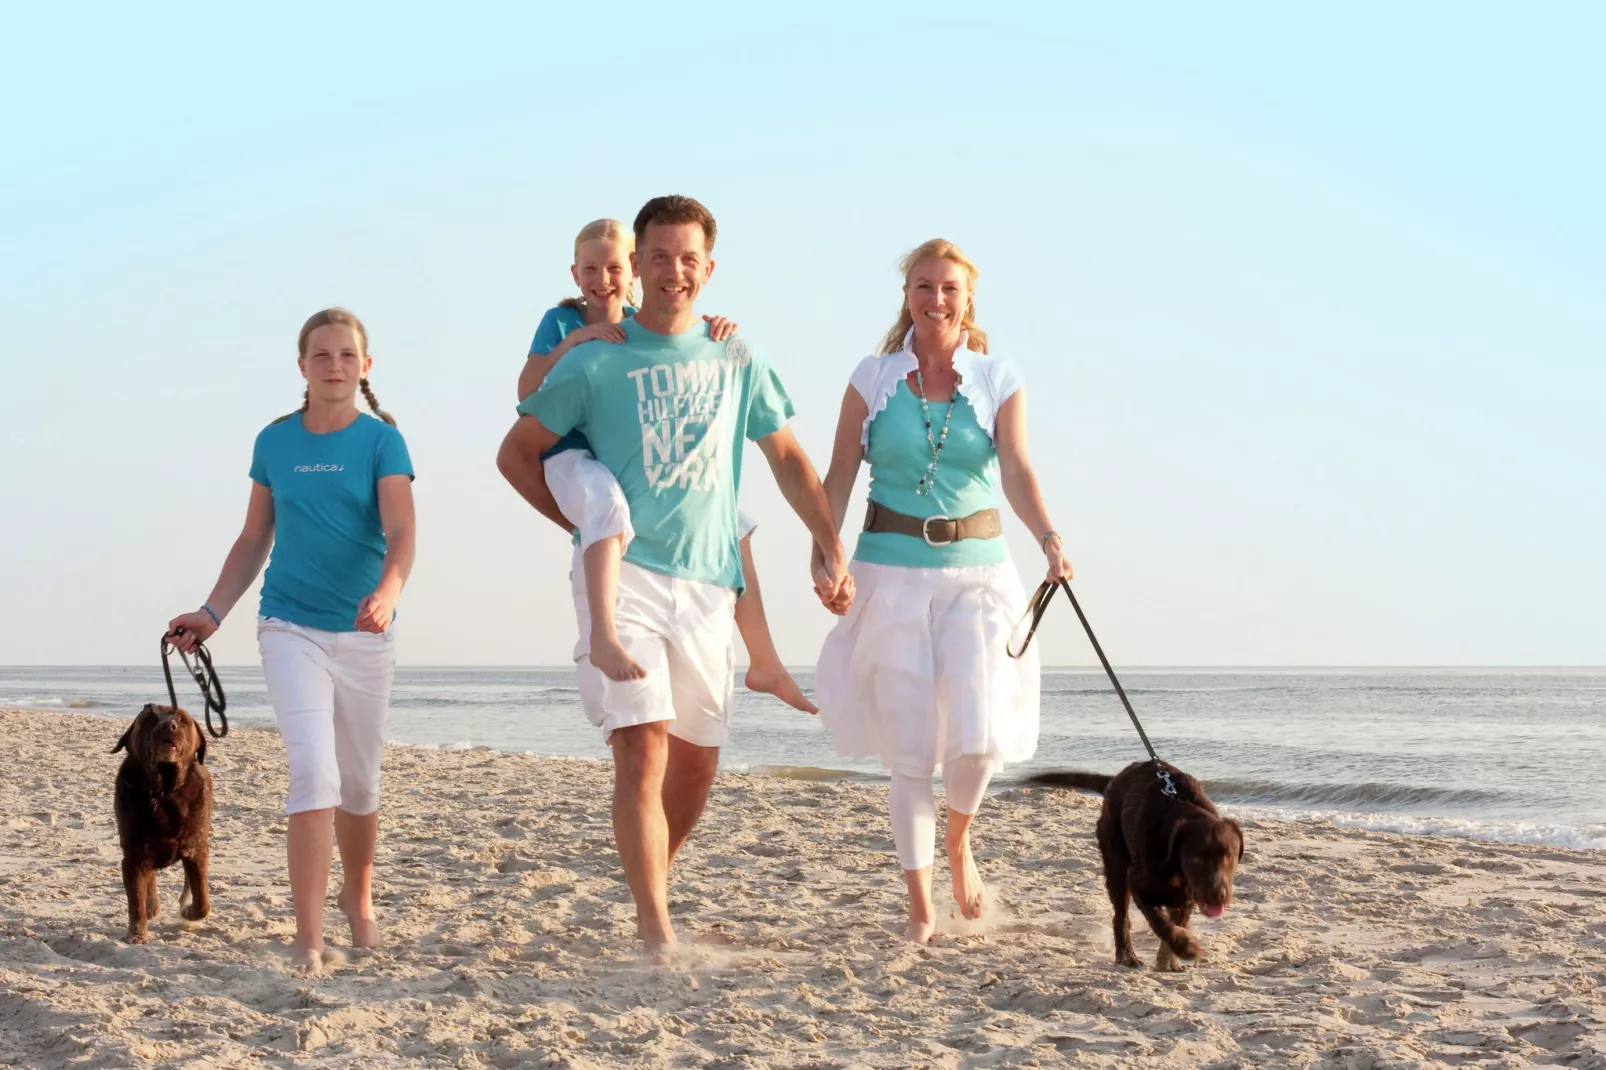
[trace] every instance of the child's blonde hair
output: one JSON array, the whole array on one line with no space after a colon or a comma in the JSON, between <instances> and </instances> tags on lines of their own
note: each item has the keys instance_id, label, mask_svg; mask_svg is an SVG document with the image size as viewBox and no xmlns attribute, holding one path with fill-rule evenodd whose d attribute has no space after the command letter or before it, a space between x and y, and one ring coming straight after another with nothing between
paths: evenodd
<instances>
[{"instance_id":1,"label":"child's blonde hair","mask_svg":"<svg viewBox=\"0 0 1606 1070\"><path fill-rule=\"evenodd\" d=\"M590 241L603 240L621 244L628 252L634 250L635 243L634 234L620 221L608 217L592 221L582 228L575 238L574 245L576 261L581 246ZM583 297L574 296L560 300L557 307L579 309L583 304ZM634 278L626 285L625 304L634 305Z\"/></svg>"}]
</instances>

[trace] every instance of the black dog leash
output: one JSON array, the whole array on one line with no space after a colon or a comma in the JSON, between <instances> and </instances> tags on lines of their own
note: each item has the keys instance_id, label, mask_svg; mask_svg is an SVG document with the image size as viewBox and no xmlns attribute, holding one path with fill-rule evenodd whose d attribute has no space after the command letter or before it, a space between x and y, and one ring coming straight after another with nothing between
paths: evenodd
<instances>
[{"instance_id":1,"label":"black dog leash","mask_svg":"<svg viewBox=\"0 0 1606 1070\"><path fill-rule=\"evenodd\" d=\"M183 633L183 628L172 633L164 634L161 641L161 661L172 708L178 709L178 703L169 661L170 651L177 651L185 668L202 693L205 707L205 721L208 732L218 739L227 736L229 728L226 713L226 697L211 660L210 654L202 643L197 642L195 649L196 660L194 664L183 650L171 644L170 640ZM213 728L212 715L215 709L222 729Z\"/></svg>"},{"instance_id":2,"label":"black dog leash","mask_svg":"<svg viewBox=\"0 0 1606 1070\"><path fill-rule=\"evenodd\" d=\"M1030 626L1019 650L1012 652L1006 644L1006 652L1012 658L1018 658L1024 654L1045 614L1056 588L1063 589L1077 615L1115 690L1122 702L1145 748L1156 767L1158 777L1163 783L1162 791L1168 798L1176 796L1176 788L1153 747L1136 713L1067 581L1061 578L1058 582L1046 580L1040 585L1029 602L1026 615L1022 619L1030 618Z\"/></svg>"}]
</instances>

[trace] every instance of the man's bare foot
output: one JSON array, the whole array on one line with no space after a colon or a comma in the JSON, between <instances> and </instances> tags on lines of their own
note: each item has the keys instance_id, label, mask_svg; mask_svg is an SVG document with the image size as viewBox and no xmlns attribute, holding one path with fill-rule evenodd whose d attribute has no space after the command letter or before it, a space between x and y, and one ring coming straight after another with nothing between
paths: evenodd
<instances>
[{"instance_id":1,"label":"man's bare foot","mask_svg":"<svg viewBox=\"0 0 1606 1070\"><path fill-rule=\"evenodd\" d=\"M609 678L616 681L626 681L644 678L648 674L629 654L616 637L592 633L589 657L593 665Z\"/></svg>"},{"instance_id":2,"label":"man's bare foot","mask_svg":"<svg viewBox=\"0 0 1606 1070\"><path fill-rule=\"evenodd\" d=\"M777 663L773 665L753 665L749 667L744 682L747 690L770 694L796 709L811 714L818 714L818 707L806 697L785 667Z\"/></svg>"},{"instance_id":3,"label":"man's bare foot","mask_svg":"<svg viewBox=\"0 0 1606 1070\"><path fill-rule=\"evenodd\" d=\"M352 946L359 948L371 948L379 946L381 941L376 919L373 912L371 902L362 909L354 910L352 904L348 902L344 888L337 897L337 901L346 915L351 929Z\"/></svg>"},{"instance_id":4,"label":"man's bare foot","mask_svg":"<svg viewBox=\"0 0 1606 1070\"><path fill-rule=\"evenodd\" d=\"M985 888L972 855L968 835L957 844L950 843L947 848L952 879L953 897L959 907L963 917L973 920L981 918L985 907Z\"/></svg>"}]
</instances>

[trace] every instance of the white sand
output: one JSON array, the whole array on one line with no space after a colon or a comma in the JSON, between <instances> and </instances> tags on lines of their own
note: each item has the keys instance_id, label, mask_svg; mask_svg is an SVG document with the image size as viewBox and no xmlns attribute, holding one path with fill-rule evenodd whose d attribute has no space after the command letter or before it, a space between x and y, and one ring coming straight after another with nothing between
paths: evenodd
<instances>
[{"instance_id":1,"label":"white sand","mask_svg":"<svg viewBox=\"0 0 1606 1070\"><path fill-rule=\"evenodd\" d=\"M1606 854L1353 832L1315 825L1245 822L1248 847L1234 908L1219 923L1196 918L1206 957L1180 976L1115 967L1092 830L1098 801L1061 793L1011 791L989 801L977 824L976 852L995 899L990 919L973 927L949 919L929 949L902 944L901 881L890 852L884 788L722 775L703 823L674 872L671 909L696 961L678 972L640 965L606 817L610 770L603 765L466 751L388 750L378 906L389 943L314 981L293 975L284 959L293 925L283 861L284 760L276 734L241 729L211 746L216 784L212 917L191 925L174 920L182 871L161 874L164 909L148 946L128 946L111 798L119 720L0 710L7 759L0 777L0 1064L33 1067L228 1066L456 1067L1243 1066L1395 1067L1437 1065L1606 1067ZM1152 960L1156 940L1140 927L1138 953Z\"/></svg>"}]
</instances>

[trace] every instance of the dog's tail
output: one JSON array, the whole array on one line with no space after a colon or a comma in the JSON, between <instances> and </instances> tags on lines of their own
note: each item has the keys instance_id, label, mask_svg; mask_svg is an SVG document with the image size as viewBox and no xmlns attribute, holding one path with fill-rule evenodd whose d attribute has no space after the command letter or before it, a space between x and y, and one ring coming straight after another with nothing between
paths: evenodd
<instances>
[{"instance_id":1,"label":"dog's tail","mask_svg":"<svg viewBox=\"0 0 1606 1070\"><path fill-rule=\"evenodd\" d=\"M1103 795L1114 778L1109 775L1072 771L1049 771L1031 775L1022 782L1025 786L1049 787L1080 790Z\"/></svg>"}]
</instances>

